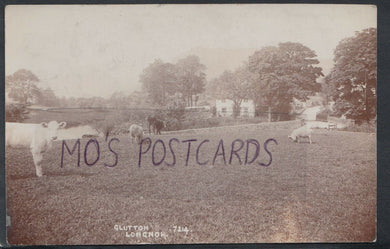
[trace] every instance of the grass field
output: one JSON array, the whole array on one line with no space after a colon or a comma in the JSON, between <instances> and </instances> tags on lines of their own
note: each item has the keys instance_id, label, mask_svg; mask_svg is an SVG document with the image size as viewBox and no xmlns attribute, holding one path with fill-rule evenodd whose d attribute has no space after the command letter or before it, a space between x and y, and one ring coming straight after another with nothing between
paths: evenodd
<instances>
[{"instance_id":1,"label":"grass field","mask_svg":"<svg viewBox=\"0 0 390 249\"><path fill-rule=\"evenodd\" d=\"M173 168L165 165L153 166L150 151L142 157L142 166L138 167L138 145L132 143L130 137L120 136L120 143L112 142L111 148L118 153L118 165L112 168L105 167L103 163L112 163L115 159L103 137L99 139L101 154L99 161L93 166L87 166L84 161L84 149L88 139L81 140L81 165L77 168L77 156L67 154L64 159L64 167L60 168L61 156L61 142L56 142L51 150L45 154L43 162L44 178L36 177L31 154L27 148L6 148L7 214L12 218L12 226L8 228L8 241L12 244L102 244L169 243L241 243L264 242L290 242L373 241L376 236L376 134L338 131L315 130L312 143L295 144L288 140L287 136L298 122L275 123L210 129L153 136L151 140L162 139L167 145L172 136L180 140L197 139L194 143L186 167L187 143L173 144L177 163ZM227 162L229 158L233 139L245 140L250 138L257 139L261 145L269 138L274 138L279 144L270 143L268 149L274 159L269 167L254 165L239 165L236 156L231 164L224 165L221 155L217 159L215 165L211 163L221 138L224 142ZM114 230L120 226L147 226L148 232L162 232L168 236L155 238L126 237L126 231ZM201 161L211 160L207 165L198 165L195 160L196 146L205 139L211 140L202 146L200 157ZM87 152L89 163L95 159L92 145ZM162 158L162 146L156 146L156 160ZM261 147L259 160L267 161L268 155ZM167 163L173 159L167 147ZM187 233L174 227L189 228ZM245 155L244 148L239 154L242 159ZM75 141L67 141L71 147Z\"/></svg>"}]
</instances>

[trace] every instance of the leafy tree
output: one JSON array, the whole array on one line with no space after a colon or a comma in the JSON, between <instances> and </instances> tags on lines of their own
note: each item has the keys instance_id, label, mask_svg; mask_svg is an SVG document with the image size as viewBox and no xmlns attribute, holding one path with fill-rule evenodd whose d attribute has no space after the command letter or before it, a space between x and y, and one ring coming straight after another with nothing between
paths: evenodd
<instances>
[{"instance_id":1,"label":"leafy tree","mask_svg":"<svg viewBox=\"0 0 390 249\"><path fill-rule=\"evenodd\" d=\"M289 114L293 97L304 102L307 98L320 90L320 85L315 81L318 77L323 76L322 72L322 68L314 66L320 62L315 59L316 55L314 51L299 43L285 42L287 43L280 43L277 47L273 46L265 47L250 56L248 65L249 71L255 74L255 79L253 85L253 97L258 105L264 105L268 107L268 111L278 113L278 121L282 114Z\"/></svg>"},{"instance_id":2,"label":"leafy tree","mask_svg":"<svg viewBox=\"0 0 390 249\"><path fill-rule=\"evenodd\" d=\"M117 91L112 94L108 101L110 106L116 108L127 108L130 104L130 100L129 96L126 96L123 92L119 92Z\"/></svg>"},{"instance_id":3,"label":"leafy tree","mask_svg":"<svg viewBox=\"0 0 390 249\"><path fill-rule=\"evenodd\" d=\"M177 72L176 70L177 80L177 91L181 93L183 98L187 102L187 106L193 106L194 101L193 96L201 93L205 91L206 74L203 72L206 68L200 61L199 57L192 55L180 60L176 63Z\"/></svg>"},{"instance_id":4,"label":"leafy tree","mask_svg":"<svg viewBox=\"0 0 390 249\"><path fill-rule=\"evenodd\" d=\"M334 108L337 115L344 115L348 118L354 119L358 123L371 120L376 117L376 99L377 61L377 30L374 28L369 28L357 33L356 31L355 36L344 39L338 44L334 52L334 60L335 64L329 75L327 75L325 83L327 84L326 91L335 102Z\"/></svg>"},{"instance_id":5,"label":"leafy tree","mask_svg":"<svg viewBox=\"0 0 390 249\"><path fill-rule=\"evenodd\" d=\"M6 76L5 83L5 87L9 97L13 98L16 101L23 104L29 104L35 101L35 98L40 94L39 89L36 85L39 81L38 77L28 70L24 69L21 69L11 75Z\"/></svg>"},{"instance_id":6,"label":"leafy tree","mask_svg":"<svg viewBox=\"0 0 390 249\"><path fill-rule=\"evenodd\" d=\"M214 80L210 83L211 85L210 89L214 95L218 98L223 99L228 99L233 101L233 117L239 116L242 101L251 97L252 87L252 75L247 69L247 67L239 67L235 72L227 71L223 72L221 76Z\"/></svg>"},{"instance_id":7,"label":"leafy tree","mask_svg":"<svg viewBox=\"0 0 390 249\"><path fill-rule=\"evenodd\" d=\"M38 99L37 98L37 103L45 106L50 106L54 107L55 106L59 106L59 100L52 89L48 87L48 88L41 90L39 90Z\"/></svg>"},{"instance_id":8,"label":"leafy tree","mask_svg":"<svg viewBox=\"0 0 390 249\"><path fill-rule=\"evenodd\" d=\"M176 69L174 65L169 63L165 63L160 60L155 60L155 61L146 68L145 68L143 72L140 76L140 81L143 85L143 88L148 92L149 96L153 101L154 103L158 104L165 105L166 103L167 96L173 94L176 89Z\"/></svg>"}]
</instances>

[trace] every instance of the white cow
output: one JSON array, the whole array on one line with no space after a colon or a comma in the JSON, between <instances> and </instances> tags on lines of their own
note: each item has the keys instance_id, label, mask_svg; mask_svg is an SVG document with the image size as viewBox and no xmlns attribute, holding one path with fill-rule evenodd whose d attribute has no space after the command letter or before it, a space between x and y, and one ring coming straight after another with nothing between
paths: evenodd
<instances>
[{"instance_id":1,"label":"white cow","mask_svg":"<svg viewBox=\"0 0 390 249\"><path fill-rule=\"evenodd\" d=\"M51 121L48 123L35 124L19 123L6 123L6 146L16 147L19 146L30 146L31 153L32 153L37 176L39 177L43 176L41 162L43 157L43 153L49 149L52 145L52 141L57 139L57 133L58 129L66 127L66 122L59 123L56 121Z\"/></svg>"},{"instance_id":2,"label":"white cow","mask_svg":"<svg viewBox=\"0 0 390 249\"><path fill-rule=\"evenodd\" d=\"M132 124L129 129L130 134L132 137L132 141L133 143L135 137L137 143L139 144L141 140L142 139L144 134L143 129L142 127L136 124Z\"/></svg>"},{"instance_id":3,"label":"white cow","mask_svg":"<svg viewBox=\"0 0 390 249\"><path fill-rule=\"evenodd\" d=\"M308 138L310 145L312 142L311 137L312 131L311 127L306 124L306 125L300 127L292 131L291 135L287 136L295 142L300 143L300 139L298 138Z\"/></svg>"}]
</instances>

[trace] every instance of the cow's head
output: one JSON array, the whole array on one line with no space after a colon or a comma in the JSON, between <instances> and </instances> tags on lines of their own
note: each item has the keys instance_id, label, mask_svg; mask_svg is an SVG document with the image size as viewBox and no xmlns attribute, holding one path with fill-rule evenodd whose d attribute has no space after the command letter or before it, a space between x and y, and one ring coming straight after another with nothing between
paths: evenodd
<instances>
[{"instance_id":1,"label":"cow's head","mask_svg":"<svg viewBox=\"0 0 390 249\"><path fill-rule=\"evenodd\" d=\"M43 127L46 128L48 132L47 135L50 140L56 140L57 138L57 133L58 129L64 128L66 126L66 122L63 122L59 123L56 121L51 121L48 123L45 122L41 123L42 128Z\"/></svg>"},{"instance_id":2,"label":"cow's head","mask_svg":"<svg viewBox=\"0 0 390 249\"><path fill-rule=\"evenodd\" d=\"M290 134L288 137L288 138L293 141L296 142L296 137L291 136Z\"/></svg>"}]
</instances>

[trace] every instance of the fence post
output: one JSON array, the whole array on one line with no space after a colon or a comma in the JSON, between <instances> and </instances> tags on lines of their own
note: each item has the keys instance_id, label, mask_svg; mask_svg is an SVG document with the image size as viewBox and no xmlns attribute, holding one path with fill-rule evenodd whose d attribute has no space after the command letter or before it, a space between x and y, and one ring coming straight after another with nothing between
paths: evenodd
<instances>
[{"instance_id":1,"label":"fence post","mask_svg":"<svg viewBox=\"0 0 390 249\"><path fill-rule=\"evenodd\" d=\"M268 122L271 122L271 107L268 107Z\"/></svg>"}]
</instances>

